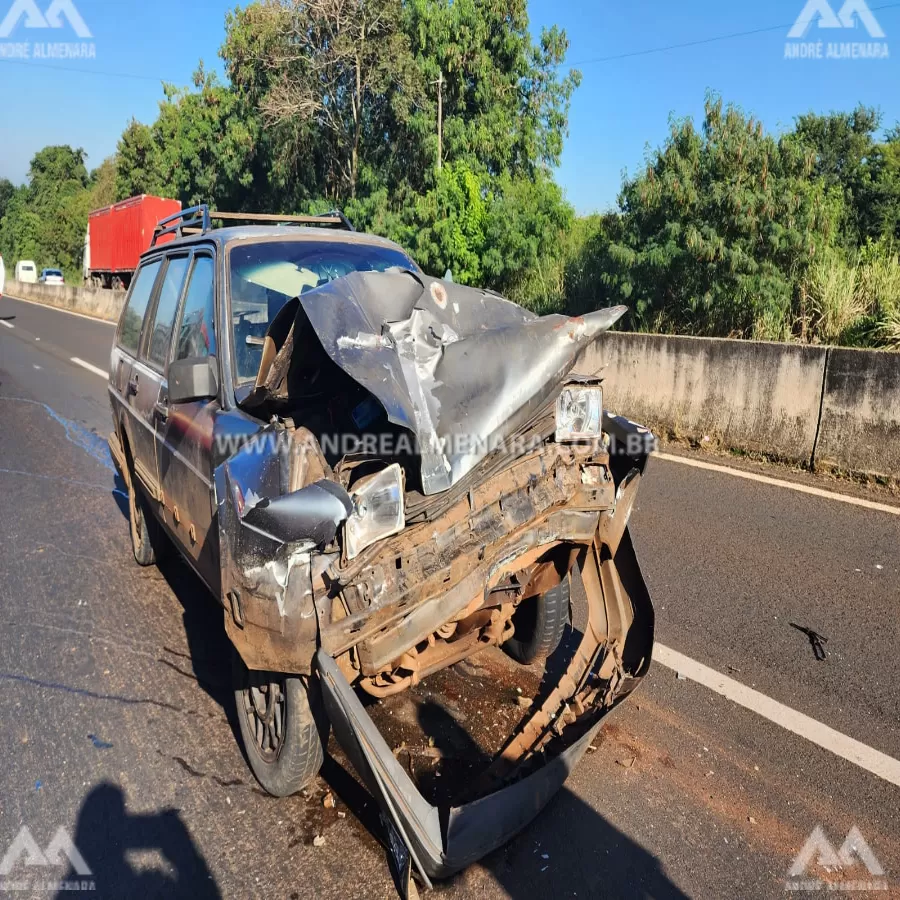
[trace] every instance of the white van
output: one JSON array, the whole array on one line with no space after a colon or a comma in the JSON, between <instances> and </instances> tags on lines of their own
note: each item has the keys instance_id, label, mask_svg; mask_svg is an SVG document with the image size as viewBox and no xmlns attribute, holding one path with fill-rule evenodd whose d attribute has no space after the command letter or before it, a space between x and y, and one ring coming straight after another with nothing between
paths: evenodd
<instances>
[{"instance_id":1,"label":"white van","mask_svg":"<svg viewBox=\"0 0 900 900\"><path fill-rule=\"evenodd\" d=\"M38 279L36 265L34 261L23 260L16 263L15 271L15 280L22 283L37 283Z\"/></svg>"}]
</instances>

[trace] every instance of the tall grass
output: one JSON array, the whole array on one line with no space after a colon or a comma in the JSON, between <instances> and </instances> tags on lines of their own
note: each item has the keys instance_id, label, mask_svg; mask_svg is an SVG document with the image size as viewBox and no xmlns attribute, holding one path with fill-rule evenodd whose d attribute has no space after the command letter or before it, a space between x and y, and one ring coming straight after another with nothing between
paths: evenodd
<instances>
[{"instance_id":1,"label":"tall grass","mask_svg":"<svg viewBox=\"0 0 900 900\"><path fill-rule=\"evenodd\" d=\"M878 336L882 345L889 349L900 351L900 305L887 311L885 318L879 323L878 330Z\"/></svg>"},{"instance_id":2,"label":"tall grass","mask_svg":"<svg viewBox=\"0 0 900 900\"><path fill-rule=\"evenodd\" d=\"M868 305L864 293L860 290L861 280L859 263L849 263L840 257L837 252L833 251L823 256L812 265L806 279L805 290L808 306L807 332L812 338L824 343L840 343L844 337L868 312Z\"/></svg>"},{"instance_id":3,"label":"tall grass","mask_svg":"<svg viewBox=\"0 0 900 900\"><path fill-rule=\"evenodd\" d=\"M802 301L793 330L801 339L817 343L882 346L900 350L900 261L892 244L871 244L849 257L834 248L829 249L809 268L799 287Z\"/></svg>"}]
</instances>

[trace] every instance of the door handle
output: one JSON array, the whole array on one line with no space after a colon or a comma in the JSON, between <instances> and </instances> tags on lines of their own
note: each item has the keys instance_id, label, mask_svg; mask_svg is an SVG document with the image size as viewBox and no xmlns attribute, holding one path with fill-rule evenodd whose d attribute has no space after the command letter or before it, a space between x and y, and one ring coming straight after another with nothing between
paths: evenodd
<instances>
[{"instance_id":1,"label":"door handle","mask_svg":"<svg viewBox=\"0 0 900 900\"><path fill-rule=\"evenodd\" d=\"M139 385L138 376L136 375L131 379L129 381L127 387L127 396L134 396L137 394Z\"/></svg>"},{"instance_id":2,"label":"door handle","mask_svg":"<svg viewBox=\"0 0 900 900\"><path fill-rule=\"evenodd\" d=\"M166 423L169 415L168 408L165 404L158 402L154 405L154 411L157 419L164 424Z\"/></svg>"}]
</instances>

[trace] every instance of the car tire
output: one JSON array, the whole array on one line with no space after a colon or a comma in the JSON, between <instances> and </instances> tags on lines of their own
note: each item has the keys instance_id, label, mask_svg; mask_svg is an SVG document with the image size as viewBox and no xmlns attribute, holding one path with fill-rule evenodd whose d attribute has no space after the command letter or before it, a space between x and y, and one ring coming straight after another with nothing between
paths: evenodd
<instances>
[{"instance_id":1,"label":"car tire","mask_svg":"<svg viewBox=\"0 0 900 900\"><path fill-rule=\"evenodd\" d=\"M128 483L129 513L130 532L134 557L139 566L147 567L156 564L164 556L165 538L160 525L154 516L146 497L138 484L130 461L127 470Z\"/></svg>"},{"instance_id":2,"label":"car tire","mask_svg":"<svg viewBox=\"0 0 900 900\"><path fill-rule=\"evenodd\" d=\"M514 613L512 621L515 628L514 636L504 644L503 649L512 658L522 664L527 665L539 658L546 658L555 651L561 640L569 620L570 592L568 577L562 583L542 595L526 599Z\"/></svg>"},{"instance_id":3,"label":"car tire","mask_svg":"<svg viewBox=\"0 0 900 900\"><path fill-rule=\"evenodd\" d=\"M276 673L249 671L238 653L234 651L233 671L235 686L235 700L240 731L247 759L253 774L266 792L275 797L287 797L299 792L316 777L324 761L324 747L327 740L327 726L316 695L312 693L310 679Z\"/></svg>"}]
</instances>

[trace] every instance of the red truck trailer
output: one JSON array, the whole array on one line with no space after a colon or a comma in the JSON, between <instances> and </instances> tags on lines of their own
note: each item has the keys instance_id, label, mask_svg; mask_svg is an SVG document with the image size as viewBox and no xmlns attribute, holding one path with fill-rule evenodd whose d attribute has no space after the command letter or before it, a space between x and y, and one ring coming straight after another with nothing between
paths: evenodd
<instances>
[{"instance_id":1,"label":"red truck trailer","mask_svg":"<svg viewBox=\"0 0 900 900\"><path fill-rule=\"evenodd\" d=\"M180 201L146 195L142 195L90 212L85 244L83 273L86 285L108 288L127 288L138 263L140 255L148 249L158 221L182 210Z\"/></svg>"}]
</instances>

